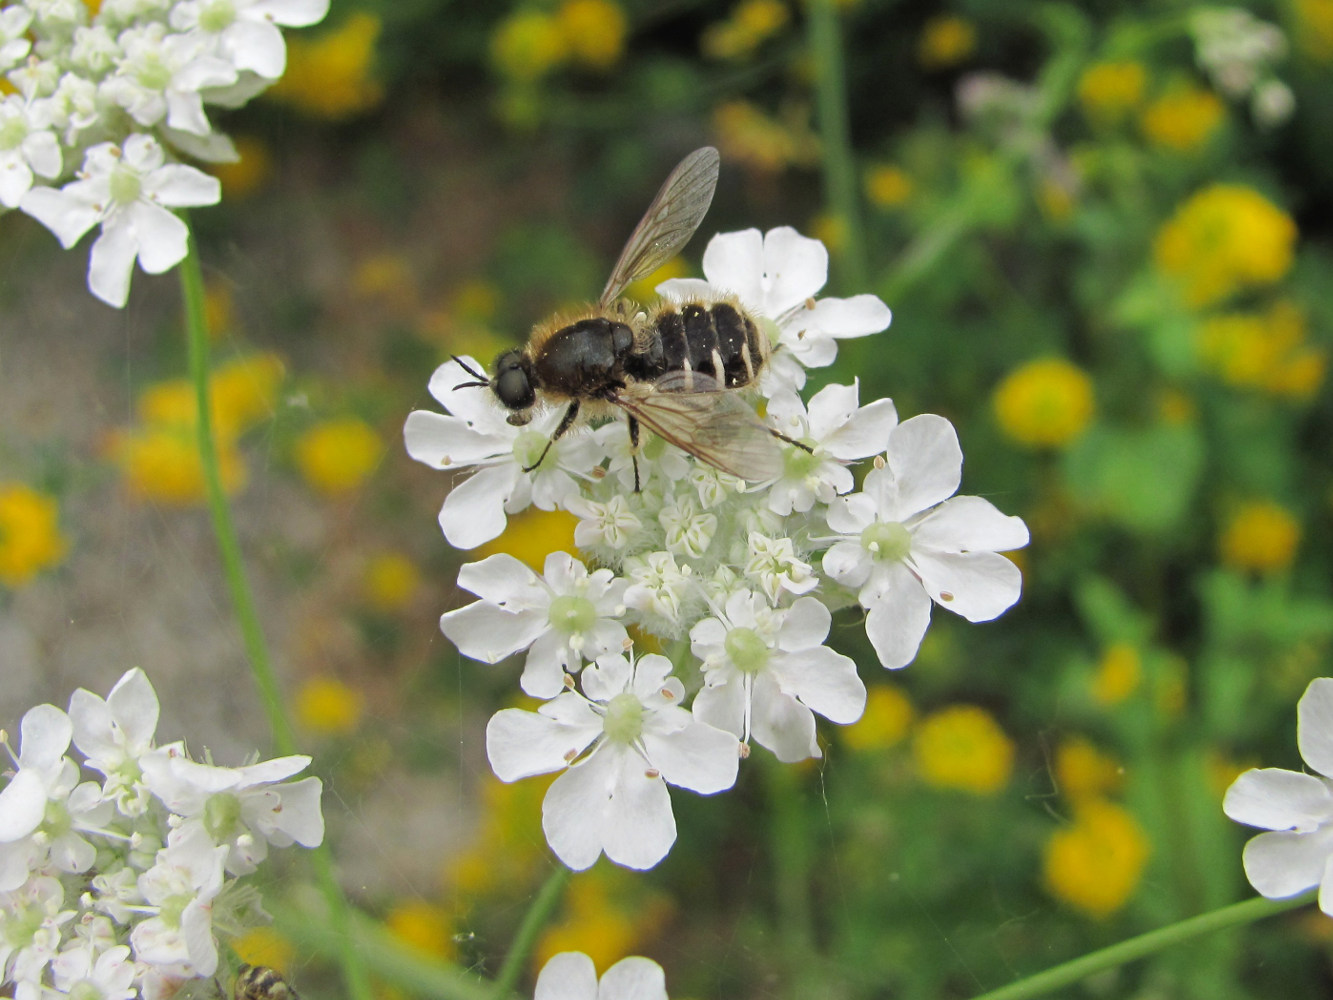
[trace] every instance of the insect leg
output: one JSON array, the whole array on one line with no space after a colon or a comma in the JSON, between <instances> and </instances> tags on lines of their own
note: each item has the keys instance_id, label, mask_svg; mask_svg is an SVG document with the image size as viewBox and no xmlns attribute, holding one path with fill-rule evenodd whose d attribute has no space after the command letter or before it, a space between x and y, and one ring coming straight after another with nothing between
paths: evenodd
<instances>
[{"instance_id":1,"label":"insect leg","mask_svg":"<svg viewBox=\"0 0 1333 1000\"><path fill-rule=\"evenodd\" d=\"M792 438L772 428L766 428L772 436L784 442L795 446L808 453L813 453L813 448L798 440Z\"/></svg>"},{"instance_id":2,"label":"insect leg","mask_svg":"<svg viewBox=\"0 0 1333 1000\"><path fill-rule=\"evenodd\" d=\"M628 420L628 425L631 447L631 455L634 473L634 493L640 493L640 483L639 470L637 462L637 452L639 444L639 423L636 417L629 415Z\"/></svg>"},{"instance_id":3,"label":"insect leg","mask_svg":"<svg viewBox=\"0 0 1333 1000\"><path fill-rule=\"evenodd\" d=\"M530 472L540 466L556 440L560 438L573 424L578 415L580 405L578 400L574 400L566 411L559 424L548 440L540 455L534 463L524 468L523 472Z\"/></svg>"}]
</instances>

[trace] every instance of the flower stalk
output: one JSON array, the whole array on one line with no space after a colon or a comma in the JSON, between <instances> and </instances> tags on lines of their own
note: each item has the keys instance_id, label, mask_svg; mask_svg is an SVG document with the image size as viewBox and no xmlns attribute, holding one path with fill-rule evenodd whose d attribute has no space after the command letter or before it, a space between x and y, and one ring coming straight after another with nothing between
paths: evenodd
<instances>
[{"instance_id":1,"label":"flower stalk","mask_svg":"<svg viewBox=\"0 0 1333 1000\"><path fill-rule=\"evenodd\" d=\"M562 896L572 871L563 865L558 865L539 891L523 920L495 980L491 1000L509 1000L520 975L541 931L545 927Z\"/></svg>"}]
</instances>

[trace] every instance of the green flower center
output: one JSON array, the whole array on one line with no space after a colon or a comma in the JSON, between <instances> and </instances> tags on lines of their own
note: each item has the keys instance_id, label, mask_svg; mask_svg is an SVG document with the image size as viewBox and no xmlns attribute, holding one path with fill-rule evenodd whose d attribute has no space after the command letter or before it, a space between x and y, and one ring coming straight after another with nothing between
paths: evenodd
<instances>
[{"instance_id":1,"label":"green flower center","mask_svg":"<svg viewBox=\"0 0 1333 1000\"><path fill-rule=\"evenodd\" d=\"M746 627L738 627L729 631L724 642L724 647L729 658L738 670L744 674L754 675L762 671L767 665L771 651L768 645L756 630Z\"/></svg>"},{"instance_id":2,"label":"green flower center","mask_svg":"<svg viewBox=\"0 0 1333 1000\"><path fill-rule=\"evenodd\" d=\"M638 739L642 731L644 712L642 704L636 696L628 691L614 697L608 704L603 726L607 738L618 743L629 744Z\"/></svg>"},{"instance_id":3,"label":"green flower center","mask_svg":"<svg viewBox=\"0 0 1333 1000\"><path fill-rule=\"evenodd\" d=\"M219 33L232 25L236 18L236 9L232 0L216 0L204 8L200 15L199 25L202 30L211 33Z\"/></svg>"},{"instance_id":4,"label":"green flower center","mask_svg":"<svg viewBox=\"0 0 1333 1000\"><path fill-rule=\"evenodd\" d=\"M237 796L228 792L223 792L211 796L205 804L203 815L205 827L217 843L231 839L232 835L241 828L241 803Z\"/></svg>"},{"instance_id":5,"label":"green flower center","mask_svg":"<svg viewBox=\"0 0 1333 1000\"><path fill-rule=\"evenodd\" d=\"M865 529L861 536L862 545L878 561L900 561L906 558L910 551L911 543L911 534L905 526L897 522L876 522Z\"/></svg>"},{"instance_id":6,"label":"green flower center","mask_svg":"<svg viewBox=\"0 0 1333 1000\"><path fill-rule=\"evenodd\" d=\"M584 633L593 627L597 619L597 610L592 601L585 597L568 595L553 598L549 610L549 621L555 630L566 635Z\"/></svg>"},{"instance_id":7,"label":"green flower center","mask_svg":"<svg viewBox=\"0 0 1333 1000\"><path fill-rule=\"evenodd\" d=\"M172 78L171 71L156 53L149 55L137 69L135 75L137 82L147 90L160 91L165 91Z\"/></svg>"},{"instance_id":8,"label":"green flower center","mask_svg":"<svg viewBox=\"0 0 1333 1000\"><path fill-rule=\"evenodd\" d=\"M0 124L0 150L13 150L20 146L29 133L28 126L22 118L14 117Z\"/></svg>"},{"instance_id":9,"label":"green flower center","mask_svg":"<svg viewBox=\"0 0 1333 1000\"><path fill-rule=\"evenodd\" d=\"M82 979L69 988L66 995L72 1000L104 1000L105 992L95 981L88 979Z\"/></svg>"},{"instance_id":10,"label":"green flower center","mask_svg":"<svg viewBox=\"0 0 1333 1000\"><path fill-rule=\"evenodd\" d=\"M822 459L813 453L800 448L792 447L785 450L785 478L803 481L813 475L822 463ZM813 446L815 442L805 439L802 443Z\"/></svg>"},{"instance_id":11,"label":"green flower center","mask_svg":"<svg viewBox=\"0 0 1333 1000\"><path fill-rule=\"evenodd\" d=\"M42 831L53 840L58 839L68 833L72 828L72 819L65 805L56 801L48 801L45 811L42 827Z\"/></svg>"},{"instance_id":12,"label":"green flower center","mask_svg":"<svg viewBox=\"0 0 1333 1000\"><path fill-rule=\"evenodd\" d=\"M142 190L142 179L137 171L127 166L119 165L112 170L109 181L109 190L112 201L118 204L131 204L139 200Z\"/></svg>"},{"instance_id":13,"label":"green flower center","mask_svg":"<svg viewBox=\"0 0 1333 1000\"><path fill-rule=\"evenodd\" d=\"M516 459L524 469L534 466L541 457L549 442L549 436L530 429L522 431L516 438L513 447L513 453Z\"/></svg>"}]
</instances>

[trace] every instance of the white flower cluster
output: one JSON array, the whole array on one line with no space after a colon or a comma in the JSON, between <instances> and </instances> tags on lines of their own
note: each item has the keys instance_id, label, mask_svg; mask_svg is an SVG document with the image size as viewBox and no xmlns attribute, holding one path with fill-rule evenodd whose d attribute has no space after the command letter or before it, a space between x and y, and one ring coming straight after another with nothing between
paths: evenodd
<instances>
[{"instance_id":1,"label":"white flower cluster","mask_svg":"<svg viewBox=\"0 0 1333 1000\"><path fill-rule=\"evenodd\" d=\"M672 299L739 300L770 336L773 351L759 381L769 427L805 447L785 444L782 471L768 483L748 485L649 435L638 454L639 491L623 420L559 437L536 470L525 472L546 449L560 412L546 412L524 427L511 426L489 389L457 386L474 379L457 361L437 369L429 386L448 414L416 410L405 423L409 455L437 469L476 469L449 493L439 517L445 537L458 548L472 548L501 534L508 516L530 506L571 511L579 518L574 541L591 566L562 551L549 556L541 576L503 553L462 567L458 584L480 600L442 616L441 628L465 655L491 664L526 651L522 689L548 702L535 713L512 708L496 714L486 731L489 760L502 781L562 770L543 803L544 830L557 857L574 869L588 868L602 852L618 864L645 869L662 860L676 837L666 783L709 794L730 788L752 740L788 762L819 756L814 715L847 725L861 717L867 695L854 661L826 646L834 609L860 604L868 636L884 667L899 669L914 659L936 603L976 622L995 618L1018 599L1022 577L1001 553L1027 544L1027 527L978 497L958 497L962 457L954 429L944 418L927 414L900 422L890 399L859 405L858 385L828 385L804 402L805 368L830 365L840 338L865 336L888 327L890 311L876 296L815 300L827 277L827 251L818 241L783 228L719 235L703 256L706 280L671 280L658 289ZM676 663L656 653L631 659L628 625L677 645ZM850 464L874 458L858 490Z\"/></svg>"},{"instance_id":2,"label":"white flower cluster","mask_svg":"<svg viewBox=\"0 0 1333 1000\"><path fill-rule=\"evenodd\" d=\"M324 18L330 0L104 0L94 16L82 0L4 0L0 5L0 71L9 85L0 101L0 211L18 208L45 224L68 249L96 224L102 229L90 255L89 288L99 298L117 308L125 303L135 260L148 273L162 273L179 263L187 251L187 226L171 209L217 203L221 194L217 180L194 168L167 160L170 152L218 163L237 159L231 140L211 126L204 105L237 107L273 83L285 70L286 48L279 26L308 26Z\"/></svg>"},{"instance_id":3,"label":"white flower cluster","mask_svg":"<svg viewBox=\"0 0 1333 1000\"><path fill-rule=\"evenodd\" d=\"M1258 124L1269 127L1281 124L1290 118L1295 108L1295 98L1289 86L1275 75L1275 66L1286 56L1288 48L1286 36L1278 26L1255 17L1250 11L1240 7L1199 7L1190 13L1189 26L1195 45L1197 63L1222 93L1235 100L1249 99L1252 113Z\"/></svg>"},{"instance_id":4,"label":"white flower cluster","mask_svg":"<svg viewBox=\"0 0 1333 1000\"><path fill-rule=\"evenodd\" d=\"M307 767L310 757L290 756L232 769L190 761L182 742L153 746L160 704L146 675L136 668L123 676L105 700L81 688L72 695L68 713L46 704L24 714L14 772L0 794L0 991L19 1000L42 1000L59 995L106 1000L126 1000L138 993L147 1000L172 997L182 980L213 976L218 966L216 929L236 934L262 917L255 888L241 883L266 857L270 846L318 846L324 833L318 777L279 784ZM99 779L89 780L68 753L72 742Z\"/></svg>"}]
</instances>

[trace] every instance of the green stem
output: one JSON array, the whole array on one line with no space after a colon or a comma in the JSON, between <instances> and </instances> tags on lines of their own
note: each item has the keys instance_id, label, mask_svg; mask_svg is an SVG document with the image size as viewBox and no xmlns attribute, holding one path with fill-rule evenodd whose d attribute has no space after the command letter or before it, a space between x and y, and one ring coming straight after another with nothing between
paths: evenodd
<instances>
[{"instance_id":1,"label":"green stem","mask_svg":"<svg viewBox=\"0 0 1333 1000\"><path fill-rule=\"evenodd\" d=\"M810 892L812 851L809 834L808 807L800 783L791 766L772 760L763 760L770 829L769 843L773 856L778 934L784 961L791 976L799 978L802 970L810 969L814 947L814 916Z\"/></svg>"},{"instance_id":2,"label":"green stem","mask_svg":"<svg viewBox=\"0 0 1333 1000\"><path fill-rule=\"evenodd\" d=\"M559 865L539 891L528 911L503 962L495 981L491 1000L504 1000L511 995L538 937L561 898L571 873L564 865Z\"/></svg>"},{"instance_id":3,"label":"green stem","mask_svg":"<svg viewBox=\"0 0 1333 1000\"><path fill-rule=\"evenodd\" d=\"M815 81L819 128L823 146L822 158L826 199L834 216L844 228L845 238L842 255L845 285L862 292L866 287L867 269L858 197L856 168L850 141L845 80L845 65L839 17L834 0L810 0L807 6L809 44L815 67Z\"/></svg>"},{"instance_id":4,"label":"green stem","mask_svg":"<svg viewBox=\"0 0 1333 1000\"><path fill-rule=\"evenodd\" d=\"M1312 892L1284 900L1253 899L1199 915L1099 950L979 996L973 1000L1022 1000L1045 995L1102 971L1114 968L1201 935L1250 923L1262 918L1279 914L1311 902L1314 897Z\"/></svg>"},{"instance_id":5,"label":"green stem","mask_svg":"<svg viewBox=\"0 0 1333 1000\"><path fill-rule=\"evenodd\" d=\"M244 569L237 535L223 487L213 429L209 379L210 366L203 277L195 243L191 234L187 256L179 267L184 302L190 373L195 386L197 440L211 519L223 566L224 575L238 621L251 670L270 723L276 749L281 756L296 753L296 743L267 650ZM326 841L312 851L311 857L315 875L328 908L330 925L343 942L338 955L349 1000L372 1000L372 993L363 958L350 932L349 907L337 880L333 859Z\"/></svg>"}]
</instances>

